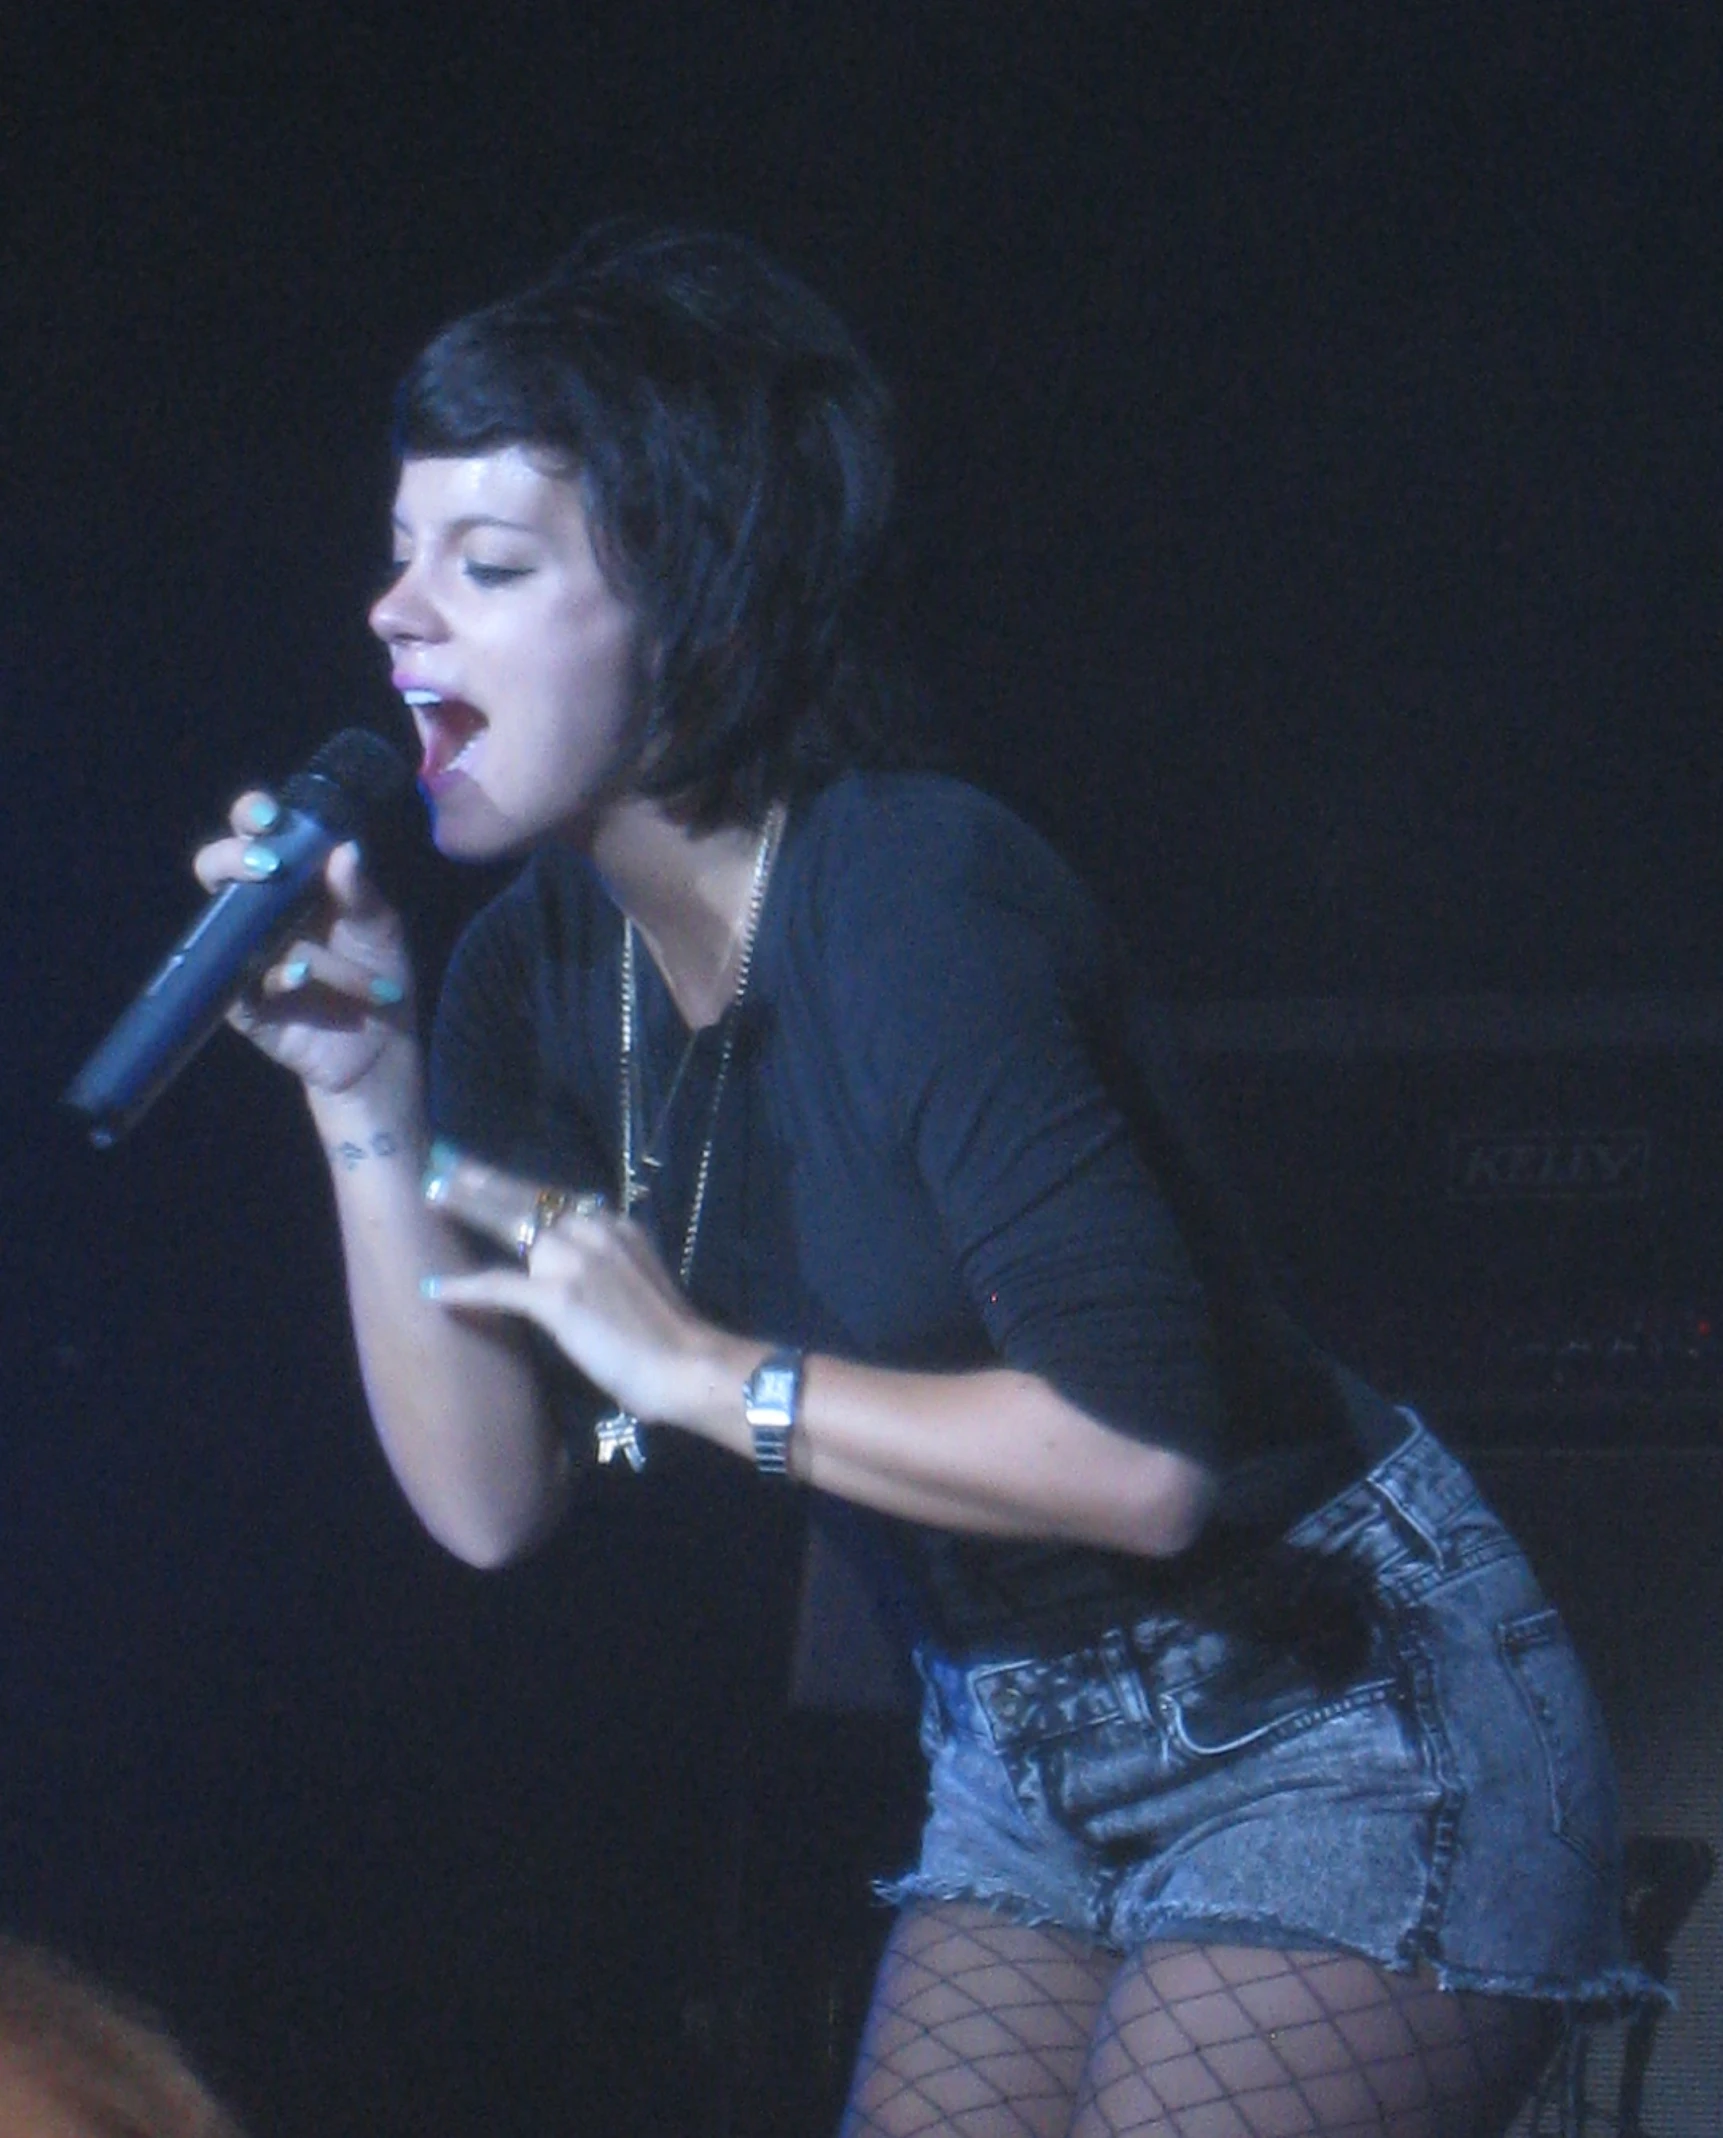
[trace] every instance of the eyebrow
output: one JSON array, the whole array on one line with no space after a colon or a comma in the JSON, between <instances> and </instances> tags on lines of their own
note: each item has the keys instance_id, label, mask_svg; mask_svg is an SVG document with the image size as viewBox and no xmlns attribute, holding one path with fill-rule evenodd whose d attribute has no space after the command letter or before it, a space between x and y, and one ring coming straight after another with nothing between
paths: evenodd
<instances>
[{"instance_id":1,"label":"eyebrow","mask_svg":"<svg viewBox=\"0 0 1723 2138\"><path fill-rule=\"evenodd\" d=\"M471 513L446 523L446 531L454 536L481 528L494 528L536 536L543 534L543 529L532 523L517 522L499 515ZM411 532L410 527L400 514L391 512L391 527L402 533Z\"/></svg>"}]
</instances>

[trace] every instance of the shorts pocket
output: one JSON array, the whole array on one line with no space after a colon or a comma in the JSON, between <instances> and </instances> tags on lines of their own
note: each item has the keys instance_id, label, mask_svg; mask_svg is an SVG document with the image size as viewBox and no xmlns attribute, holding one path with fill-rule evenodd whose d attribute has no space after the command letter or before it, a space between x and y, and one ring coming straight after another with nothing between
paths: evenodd
<instances>
[{"instance_id":1,"label":"shorts pocket","mask_svg":"<svg viewBox=\"0 0 1723 2138\"><path fill-rule=\"evenodd\" d=\"M1302 1688L1296 1696L1263 1701L1253 1708L1234 1699L1216 1698L1214 1687L1198 1687L1185 1694L1162 1693L1156 1704L1170 1743L1194 1762L1225 1761L1312 1730L1358 1707L1375 1705L1393 1697L1393 1682L1382 1678L1357 1685L1338 1695L1324 1696Z\"/></svg>"},{"instance_id":2,"label":"shorts pocket","mask_svg":"<svg viewBox=\"0 0 1723 2138\"><path fill-rule=\"evenodd\" d=\"M1589 1683L1558 1612L1549 1605L1502 1621L1497 1629L1497 1645L1529 1716L1547 1787L1551 1833L1594 1869L1606 1874L1614 1859L1616 1819L1613 1783L1601 1718Z\"/></svg>"},{"instance_id":3,"label":"shorts pocket","mask_svg":"<svg viewBox=\"0 0 1723 2138\"><path fill-rule=\"evenodd\" d=\"M1346 1732L1349 1758L1377 1774L1384 1763L1398 1769L1407 1758L1394 1681L1374 1672L1340 1688L1316 1684L1286 1656L1234 1651L1223 1666L1175 1685L1144 1683L1139 1719L1122 1718L1041 1746L1034 1762L1038 1788L1056 1820L1093 1847L1169 1839L1174 1831L1283 1788L1307 1786L1327 1777L1329 1761L1322 1749L1332 1728Z\"/></svg>"}]
</instances>

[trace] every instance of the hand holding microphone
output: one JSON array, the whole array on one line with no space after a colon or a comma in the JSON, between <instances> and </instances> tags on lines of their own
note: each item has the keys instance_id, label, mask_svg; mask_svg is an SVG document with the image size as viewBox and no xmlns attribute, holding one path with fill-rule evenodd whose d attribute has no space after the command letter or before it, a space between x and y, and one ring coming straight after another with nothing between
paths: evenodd
<instances>
[{"instance_id":1,"label":"hand holding microphone","mask_svg":"<svg viewBox=\"0 0 1723 2138\"><path fill-rule=\"evenodd\" d=\"M92 1140L104 1147L120 1140L226 1018L316 1089L341 1090L364 1073L405 1011L409 979L399 920L363 876L355 842L409 786L410 772L399 754L370 731L349 728L331 738L275 797L244 795L233 811L234 836L202 849L195 866L212 898L67 1090L66 1103L88 1120ZM300 938L321 904L322 923Z\"/></svg>"}]
</instances>

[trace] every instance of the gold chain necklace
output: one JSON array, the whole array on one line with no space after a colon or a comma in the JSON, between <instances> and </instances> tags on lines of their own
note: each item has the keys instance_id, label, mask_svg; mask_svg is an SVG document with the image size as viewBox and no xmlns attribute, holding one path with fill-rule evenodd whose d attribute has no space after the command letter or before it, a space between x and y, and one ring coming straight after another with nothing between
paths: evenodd
<instances>
[{"instance_id":1,"label":"gold chain necklace","mask_svg":"<svg viewBox=\"0 0 1723 2138\"><path fill-rule=\"evenodd\" d=\"M725 1013L725 1027L678 1265L678 1283L685 1292L690 1281L710 1178L718 1118L733 1059L742 1008L748 989L764 900L788 814L781 801L769 810L757 845L734 992ZM637 1159L635 1091L639 1040L636 934L633 920L625 918L621 956L619 1080L620 1089L619 1206L629 1216L651 1193L638 1177L638 1164L657 1165L650 1152L660 1136L694 1049L692 1037L676 1072L654 1133ZM619 1452L637 1473L646 1462L639 1418L620 1406L594 1423L598 1462L606 1465Z\"/></svg>"}]
</instances>

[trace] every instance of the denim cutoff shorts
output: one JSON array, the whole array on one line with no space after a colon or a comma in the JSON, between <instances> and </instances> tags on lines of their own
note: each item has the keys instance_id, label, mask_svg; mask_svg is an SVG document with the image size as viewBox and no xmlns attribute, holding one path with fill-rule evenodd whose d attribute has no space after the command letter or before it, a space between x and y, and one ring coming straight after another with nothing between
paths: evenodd
<instances>
[{"instance_id":1,"label":"denim cutoff shorts","mask_svg":"<svg viewBox=\"0 0 1723 2138\"><path fill-rule=\"evenodd\" d=\"M1618 2008L1662 1995L1653 1979L1628 1963L1622 1936L1617 1802L1601 1717L1569 1638L1522 1555L1461 1464L1408 1412L1406 1437L1374 1467L1226 1579L1067 1654L951 1658L920 1650L931 1806L917 1869L879 1889L887 1901L978 1899L1021 1921L1058 1924L1120 1951L1161 1939L1349 1950L1398 1971L1426 1965L1442 1985Z\"/></svg>"}]
</instances>

